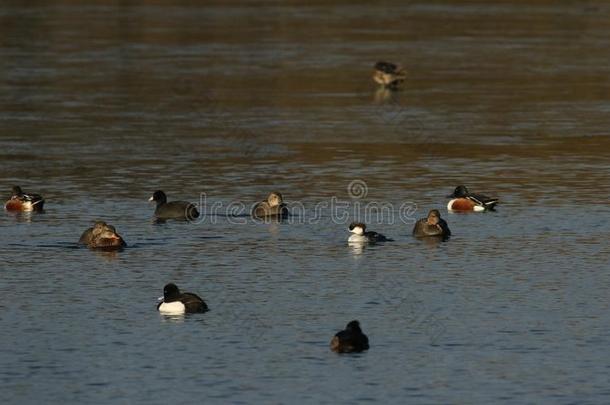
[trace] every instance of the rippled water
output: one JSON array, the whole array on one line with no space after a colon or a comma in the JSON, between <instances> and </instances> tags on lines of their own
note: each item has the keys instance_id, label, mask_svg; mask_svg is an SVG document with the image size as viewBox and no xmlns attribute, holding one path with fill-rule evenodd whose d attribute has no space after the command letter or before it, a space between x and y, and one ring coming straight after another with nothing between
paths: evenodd
<instances>
[{"instance_id":1,"label":"rippled water","mask_svg":"<svg viewBox=\"0 0 610 405\"><path fill-rule=\"evenodd\" d=\"M5 403L97 403L238 402L581 403L608 403L609 290L610 98L610 6L603 2L551 2L539 1L484 4L454 1L362 3L241 3L169 6L140 3L83 6L64 0L28 7L12 1L0 7L0 180L6 199L13 183L46 196L45 214L0 216L2 277L0 283L0 387ZM170 197L206 204L203 222L154 224L148 198L155 189L164 189ZM212 311L183 318L164 318L155 311L156 300L169 280L204 297ZM371 228L394 238L396 242L359 249L347 245L347 224L373 202L391 207L379 223L368 217ZM469 215L447 214L445 197L459 184L502 198L497 212ZM120 253L95 252L76 246L80 233L100 217L115 225L130 246ZM257 224L246 217L249 207L273 189L281 190L296 212L288 223ZM337 356L327 349L331 336L351 319L359 319L372 344L369 352ZM439 207L454 233L447 243L423 242L410 237L412 221ZM402 91L384 95L370 79L371 67L379 58L403 63L410 73ZM368 187L360 199L350 196L347 186L358 179Z\"/></svg>"}]
</instances>

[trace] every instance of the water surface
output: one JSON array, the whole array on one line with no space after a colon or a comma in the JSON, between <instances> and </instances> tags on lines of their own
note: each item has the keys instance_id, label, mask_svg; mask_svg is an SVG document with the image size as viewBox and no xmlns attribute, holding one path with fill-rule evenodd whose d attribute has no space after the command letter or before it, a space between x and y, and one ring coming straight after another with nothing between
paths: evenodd
<instances>
[{"instance_id":1,"label":"water surface","mask_svg":"<svg viewBox=\"0 0 610 405\"><path fill-rule=\"evenodd\" d=\"M155 403L205 401L209 403L342 403L346 402L419 403L608 403L609 286L610 102L610 6L602 2L550 2L541 1L489 3L449 1L367 2L211 2L205 6L133 2L114 5L93 2L86 6L63 0L27 6L12 1L0 7L0 180L6 199L13 183L43 194L48 199L44 215L1 215L0 384L6 403ZM212 310L204 315L165 319L155 311L156 300L169 280L204 297ZM161 188L172 198L207 203L202 222L153 224L149 195ZM361 249L347 246L347 224L373 202L391 207L391 214L369 225L397 241ZM497 212L473 215L447 214L445 197L459 183L502 198ZM79 235L97 218L113 223L131 246L120 253L102 253L76 247ZM255 223L244 216L252 204L277 188L299 213L286 223ZM371 350L357 356L336 356L327 349L332 335L352 319L359 319L371 342ZM454 234L447 243L423 242L410 237L412 222L432 208L440 208ZM371 66L380 58L404 64L410 73L402 91L386 94L370 80ZM366 183L366 192L355 197L347 191L354 179ZM346 204L345 216L337 217L330 208L333 201Z\"/></svg>"}]
</instances>

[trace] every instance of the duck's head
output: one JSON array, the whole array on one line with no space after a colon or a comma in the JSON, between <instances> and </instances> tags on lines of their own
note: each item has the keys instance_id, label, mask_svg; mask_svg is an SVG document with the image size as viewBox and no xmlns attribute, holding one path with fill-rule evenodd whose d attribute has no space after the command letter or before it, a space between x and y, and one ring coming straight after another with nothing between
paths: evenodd
<instances>
[{"instance_id":1,"label":"duck's head","mask_svg":"<svg viewBox=\"0 0 610 405\"><path fill-rule=\"evenodd\" d=\"M397 65L387 62L383 61L379 61L374 65L374 69L378 71L380 71L384 73L394 73L397 69Z\"/></svg>"},{"instance_id":2,"label":"duck's head","mask_svg":"<svg viewBox=\"0 0 610 405\"><path fill-rule=\"evenodd\" d=\"M179 300L180 295L180 291L178 287L173 283L169 283L164 286L163 293L163 298L164 302L170 302Z\"/></svg>"},{"instance_id":3,"label":"duck's head","mask_svg":"<svg viewBox=\"0 0 610 405\"><path fill-rule=\"evenodd\" d=\"M271 192L268 197L267 201L270 207L273 207L278 206L283 203L283 198L280 192Z\"/></svg>"},{"instance_id":4,"label":"duck's head","mask_svg":"<svg viewBox=\"0 0 610 405\"><path fill-rule=\"evenodd\" d=\"M427 218L427 224L430 225L437 225L440 221L441 216L439 211L435 209L429 211Z\"/></svg>"},{"instance_id":5,"label":"duck's head","mask_svg":"<svg viewBox=\"0 0 610 405\"><path fill-rule=\"evenodd\" d=\"M469 192L466 186L462 185L457 186L455 189L453 193L454 194L449 195L448 198L463 198L468 196Z\"/></svg>"},{"instance_id":6,"label":"duck's head","mask_svg":"<svg viewBox=\"0 0 610 405\"><path fill-rule=\"evenodd\" d=\"M98 237L101 234L107 229L108 225L103 221L96 221L93 226L92 233L94 237Z\"/></svg>"},{"instance_id":7,"label":"duck's head","mask_svg":"<svg viewBox=\"0 0 610 405\"><path fill-rule=\"evenodd\" d=\"M100 232L99 237L100 239L117 240L121 240L121 236L115 231L114 227L110 226L104 229Z\"/></svg>"},{"instance_id":8,"label":"duck's head","mask_svg":"<svg viewBox=\"0 0 610 405\"><path fill-rule=\"evenodd\" d=\"M165 203L167 200L166 194L162 191L157 189L149 199L150 202L154 201L158 203Z\"/></svg>"},{"instance_id":9,"label":"duck's head","mask_svg":"<svg viewBox=\"0 0 610 405\"><path fill-rule=\"evenodd\" d=\"M360 325L358 320L351 320L347 325L345 329L349 331L356 332L360 332L361 334L361 330Z\"/></svg>"},{"instance_id":10,"label":"duck's head","mask_svg":"<svg viewBox=\"0 0 610 405\"><path fill-rule=\"evenodd\" d=\"M122 238L116 231L115 227L111 225L104 225L101 229L96 235L95 228L94 229L94 236L96 241L101 245L120 246L124 246L124 242Z\"/></svg>"},{"instance_id":11,"label":"duck's head","mask_svg":"<svg viewBox=\"0 0 610 405\"><path fill-rule=\"evenodd\" d=\"M15 186L12 187L12 191L13 195L18 196L23 194L22 190L20 186L15 185Z\"/></svg>"},{"instance_id":12,"label":"duck's head","mask_svg":"<svg viewBox=\"0 0 610 405\"><path fill-rule=\"evenodd\" d=\"M353 222L349 225L349 230L350 232L358 235L362 235L365 231L366 227L365 223Z\"/></svg>"}]
</instances>

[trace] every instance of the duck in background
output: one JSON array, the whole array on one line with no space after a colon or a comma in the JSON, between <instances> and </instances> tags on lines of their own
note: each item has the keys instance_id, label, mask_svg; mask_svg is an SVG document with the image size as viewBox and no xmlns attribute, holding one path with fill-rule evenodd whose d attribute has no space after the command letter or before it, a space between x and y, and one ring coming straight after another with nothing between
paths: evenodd
<instances>
[{"instance_id":1,"label":"duck in background","mask_svg":"<svg viewBox=\"0 0 610 405\"><path fill-rule=\"evenodd\" d=\"M41 195L33 193L27 193L22 190L20 186L12 186L12 195L9 200L6 201L5 206L5 210L10 211L22 211L29 212L31 211L42 212L45 200Z\"/></svg>"},{"instance_id":2,"label":"duck in background","mask_svg":"<svg viewBox=\"0 0 610 405\"><path fill-rule=\"evenodd\" d=\"M378 61L374 66L373 76L373 80L384 87L392 90L396 90L399 86L406 78L406 72L403 68L398 65L391 63L383 61Z\"/></svg>"},{"instance_id":3,"label":"duck in background","mask_svg":"<svg viewBox=\"0 0 610 405\"><path fill-rule=\"evenodd\" d=\"M271 218L282 219L287 218L289 214L288 209L286 205L283 201L283 197L281 193L274 191L269 194L266 200L260 202L255 205L252 210L252 216L256 218Z\"/></svg>"},{"instance_id":4,"label":"duck in background","mask_svg":"<svg viewBox=\"0 0 610 405\"><path fill-rule=\"evenodd\" d=\"M451 199L446 206L449 211L459 211L464 212L471 211L480 212L488 210L492 211L495 210L495 206L500 200L496 198L491 198L481 194L470 193L466 186L462 185L456 187L453 193L446 197Z\"/></svg>"}]
</instances>

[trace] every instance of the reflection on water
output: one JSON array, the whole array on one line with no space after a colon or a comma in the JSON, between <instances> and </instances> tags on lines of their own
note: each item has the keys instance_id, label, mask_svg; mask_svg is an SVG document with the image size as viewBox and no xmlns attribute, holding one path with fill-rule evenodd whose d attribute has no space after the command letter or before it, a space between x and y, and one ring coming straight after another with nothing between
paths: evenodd
<instances>
[{"instance_id":1,"label":"reflection on water","mask_svg":"<svg viewBox=\"0 0 610 405\"><path fill-rule=\"evenodd\" d=\"M398 98L396 92L398 91L389 89L385 87L379 87L374 94L374 102L377 104L383 104L388 102L392 102L396 103Z\"/></svg>"},{"instance_id":2,"label":"reflection on water","mask_svg":"<svg viewBox=\"0 0 610 405\"><path fill-rule=\"evenodd\" d=\"M418 238L421 242L427 246L427 247L432 248L438 247L441 243L446 242L450 239L450 236L445 237L441 236L428 236L426 237Z\"/></svg>"},{"instance_id":3,"label":"reflection on water","mask_svg":"<svg viewBox=\"0 0 610 405\"><path fill-rule=\"evenodd\" d=\"M33 216L41 214L41 212L25 211L21 212L15 211L4 211L5 215L10 218L16 222L24 222L28 223L32 222L32 218Z\"/></svg>"},{"instance_id":4,"label":"reflection on water","mask_svg":"<svg viewBox=\"0 0 610 405\"><path fill-rule=\"evenodd\" d=\"M88 249L94 252L98 256L106 260L115 260L123 249L116 250L95 249Z\"/></svg>"},{"instance_id":5,"label":"reflection on water","mask_svg":"<svg viewBox=\"0 0 610 405\"><path fill-rule=\"evenodd\" d=\"M164 5L139 2L82 5L61 0L25 5L11 0L0 9L0 192L7 199L13 183L45 195L45 214L0 215L0 241L2 248L0 383L6 402L116 402L117 394L139 403L182 402L203 394L208 402L393 402L397 397L425 403L566 402L607 402L608 294L610 151L610 67L607 62L610 8L605 2L510 1L487 4L455 1L311 4L293 0L281 4L223 3ZM474 190L501 197L497 212L471 215L445 214L453 235L448 243L411 238L413 221L435 207L445 213L447 191L464 182ZM203 216L201 222L154 224L147 198L157 188L188 201L220 202L234 210ZM153 296L169 281L194 286L214 308L210 313L176 319L159 316ZM394 215L369 224L396 242L367 246L347 245L347 225L366 203L388 203ZM246 208L274 189L302 207L297 221L253 223ZM117 225L130 246L121 252L101 252L75 247L80 233L98 218ZM360 319L371 341L371 351L359 356L334 356L327 348L331 336L351 319ZM401 91L379 90L369 75L375 60L400 60L410 72ZM334 197L349 204L347 218L337 218L317 205ZM345 188L355 180L363 181L368 192L357 201ZM409 205L407 217L398 207Z\"/></svg>"},{"instance_id":6,"label":"reflection on water","mask_svg":"<svg viewBox=\"0 0 610 405\"><path fill-rule=\"evenodd\" d=\"M163 323L183 323L185 319L185 315L183 314L161 314L160 312L159 316Z\"/></svg>"},{"instance_id":7,"label":"reflection on water","mask_svg":"<svg viewBox=\"0 0 610 405\"><path fill-rule=\"evenodd\" d=\"M349 242L348 245L350 249L354 256L355 257L359 256L359 255L363 254L367 246L365 243L355 242Z\"/></svg>"}]
</instances>

